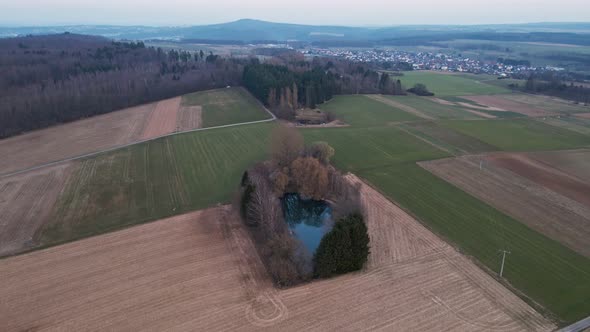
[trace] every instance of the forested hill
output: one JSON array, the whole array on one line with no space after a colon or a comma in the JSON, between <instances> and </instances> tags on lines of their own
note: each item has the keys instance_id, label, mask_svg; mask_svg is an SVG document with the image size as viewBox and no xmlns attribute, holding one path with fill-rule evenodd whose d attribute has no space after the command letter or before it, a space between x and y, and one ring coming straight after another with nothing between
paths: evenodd
<instances>
[{"instance_id":1,"label":"forested hill","mask_svg":"<svg viewBox=\"0 0 590 332\"><path fill-rule=\"evenodd\" d=\"M127 107L200 90L239 84L244 65L237 60L221 58L211 54L166 51L146 46L141 42L114 42L105 38L65 33L57 35L47 35L0 39L0 138L10 136L31 130L108 112Z\"/></svg>"}]
</instances>

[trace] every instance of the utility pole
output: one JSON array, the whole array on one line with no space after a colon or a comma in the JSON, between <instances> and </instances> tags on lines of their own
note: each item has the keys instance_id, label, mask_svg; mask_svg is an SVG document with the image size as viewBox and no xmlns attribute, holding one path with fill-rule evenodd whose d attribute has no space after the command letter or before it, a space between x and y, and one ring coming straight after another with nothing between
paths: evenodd
<instances>
[{"instance_id":1,"label":"utility pole","mask_svg":"<svg viewBox=\"0 0 590 332\"><path fill-rule=\"evenodd\" d=\"M510 254L510 252L505 250L501 250L499 251L503 253L502 258L502 260L500 272L499 276L502 277L503 273L504 266L506 254Z\"/></svg>"}]
</instances>

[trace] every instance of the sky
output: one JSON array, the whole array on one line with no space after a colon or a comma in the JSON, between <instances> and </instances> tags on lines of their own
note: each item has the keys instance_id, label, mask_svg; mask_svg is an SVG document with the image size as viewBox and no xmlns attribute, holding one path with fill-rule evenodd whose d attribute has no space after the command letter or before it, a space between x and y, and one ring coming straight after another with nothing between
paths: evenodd
<instances>
[{"instance_id":1,"label":"sky","mask_svg":"<svg viewBox=\"0 0 590 332\"><path fill-rule=\"evenodd\" d=\"M227 0L99 0L0 0L0 25L6 26L39 25L84 24L137 25L164 26L197 25L228 22L243 18L257 19L278 22L323 25L375 26L384 26L414 24L486 24L548 22L590 22L590 9L586 0L423 0L416 1L382 0Z\"/></svg>"}]
</instances>

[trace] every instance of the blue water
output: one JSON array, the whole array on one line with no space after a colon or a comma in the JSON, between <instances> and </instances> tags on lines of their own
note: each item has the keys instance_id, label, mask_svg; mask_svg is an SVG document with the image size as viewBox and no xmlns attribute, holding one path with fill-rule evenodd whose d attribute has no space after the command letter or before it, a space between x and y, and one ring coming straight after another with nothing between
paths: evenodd
<instances>
[{"instance_id":1,"label":"blue water","mask_svg":"<svg viewBox=\"0 0 590 332\"><path fill-rule=\"evenodd\" d=\"M293 235L302 242L306 249L312 254L315 252L323 236L331 230L333 225L332 218L332 210L328 203L324 201L317 201L309 199L303 199L297 194L285 194L282 200L284 216Z\"/></svg>"}]
</instances>

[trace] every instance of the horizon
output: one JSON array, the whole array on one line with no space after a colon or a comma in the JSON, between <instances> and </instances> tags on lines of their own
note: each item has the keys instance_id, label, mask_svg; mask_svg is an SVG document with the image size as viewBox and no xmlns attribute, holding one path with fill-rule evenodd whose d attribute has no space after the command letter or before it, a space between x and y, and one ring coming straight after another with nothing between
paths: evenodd
<instances>
[{"instance_id":1,"label":"horizon","mask_svg":"<svg viewBox=\"0 0 590 332\"><path fill-rule=\"evenodd\" d=\"M267 23L296 25L307 26L327 26L342 27L365 28L380 28L403 27L452 27L456 26L460 27L479 26L499 26L522 25L549 24L590 24L590 20L586 21L541 21L519 22L491 23L476 23L430 24L427 23L423 24L416 23L383 25L361 24L354 25L340 24L317 24L293 22L276 21L245 17L233 20L208 23L180 24L176 25L168 24L153 25L149 24L120 24L98 23L66 23L44 24L8 24L0 23L0 27L7 28L47 27L87 26L122 27L141 27L164 28L187 27L199 26L218 25L233 23L241 21L255 21Z\"/></svg>"},{"instance_id":2,"label":"horizon","mask_svg":"<svg viewBox=\"0 0 590 332\"><path fill-rule=\"evenodd\" d=\"M151 26L155 27L208 25L235 21L245 17L253 17L258 20L293 24L365 27L377 27L419 25L483 25L520 24L550 22L571 23L590 22L590 12L586 10L585 0L564 0L558 3L547 0L526 0L518 3L508 0L498 0L493 3L483 2L475 3L465 0L449 0L443 3L435 0L424 0L419 8L395 1L377 0L366 0L360 5L350 0L319 2L311 0L301 0L296 3L276 4L267 0L255 0L244 3L238 0L222 0L211 6L203 1L171 0L167 2L130 0L123 2L112 0L103 0L100 4L92 3L82 3L72 0L23 0L16 2L6 2L0 15L1 26L117 25L122 26Z\"/></svg>"}]
</instances>

